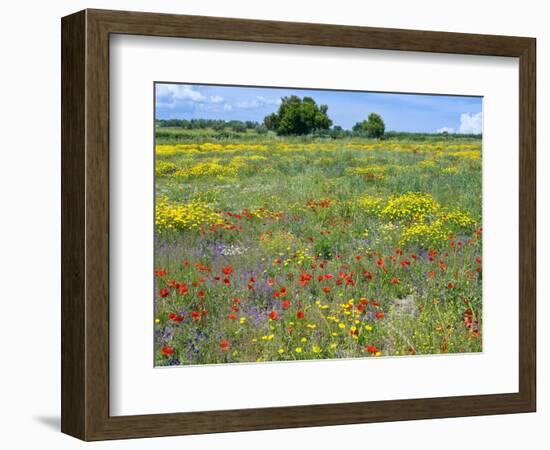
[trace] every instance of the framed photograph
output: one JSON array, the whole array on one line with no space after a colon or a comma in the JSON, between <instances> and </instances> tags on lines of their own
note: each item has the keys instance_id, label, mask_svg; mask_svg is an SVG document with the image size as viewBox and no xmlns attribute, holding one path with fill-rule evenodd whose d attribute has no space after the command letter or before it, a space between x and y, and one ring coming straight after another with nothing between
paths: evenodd
<instances>
[{"instance_id":1,"label":"framed photograph","mask_svg":"<svg viewBox=\"0 0 550 450\"><path fill-rule=\"evenodd\" d=\"M535 223L536 211L535 38L529 38L96 10L87 10L62 18L62 431L84 441L527 412L536 409Z\"/></svg>"}]
</instances>

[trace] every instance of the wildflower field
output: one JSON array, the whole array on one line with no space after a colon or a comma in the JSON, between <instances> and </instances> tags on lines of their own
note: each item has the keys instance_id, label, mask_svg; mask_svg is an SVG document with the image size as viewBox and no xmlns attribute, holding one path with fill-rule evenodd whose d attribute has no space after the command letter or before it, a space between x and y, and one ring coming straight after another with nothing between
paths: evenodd
<instances>
[{"instance_id":1,"label":"wildflower field","mask_svg":"<svg viewBox=\"0 0 550 450\"><path fill-rule=\"evenodd\" d=\"M482 349L482 313L481 138L434 138L422 140L378 140L363 138L321 139L260 135L207 140L198 132L178 140L157 138L156 151L155 319L155 362L157 366L478 352Z\"/></svg>"}]
</instances>

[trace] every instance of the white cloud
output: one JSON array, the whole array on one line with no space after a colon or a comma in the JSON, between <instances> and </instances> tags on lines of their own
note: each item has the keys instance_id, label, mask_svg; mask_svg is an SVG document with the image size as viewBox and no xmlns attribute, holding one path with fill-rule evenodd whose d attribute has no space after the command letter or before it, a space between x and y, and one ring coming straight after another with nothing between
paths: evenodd
<instances>
[{"instance_id":1,"label":"white cloud","mask_svg":"<svg viewBox=\"0 0 550 450\"><path fill-rule=\"evenodd\" d=\"M166 84L157 85L157 98L166 103L174 103L178 101L204 102L208 99L199 92L188 85Z\"/></svg>"},{"instance_id":2,"label":"white cloud","mask_svg":"<svg viewBox=\"0 0 550 450\"><path fill-rule=\"evenodd\" d=\"M232 111L233 107L229 104L226 103L225 105L224 103L223 110L226 112Z\"/></svg>"},{"instance_id":3,"label":"white cloud","mask_svg":"<svg viewBox=\"0 0 550 450\"><path fill-rule=\"evenodd\" d=\"M233 108L225 102L224 98L219 95L215 95L207 96L202 94L196 86L181 84L158 84L156 90L156 104L157 108L174 109L192 111L197 109L202 111L213 110L218 110L223 107L224 111L229 111Z\"/></svg>"},{"instance_id":4,"label":"white cloud","mask_svg":"<svg viewBox=\"0 0 550 450\"><path fill-rule=\"evenodd\" d=\"M267 99L262 96L258 96L257 99L265 104L275 105L279 105L281 102L281 98L273 99Z\"/></svg>"},{"instance_id":5,"label":"white cloud","mask_svg":"<svg viewBox=\"0 0 550 450\"><path fill-rule=\"evenodd\" d=\"M459 133L466 134L478 134L482 133L482 123L483 121L482 112L475 114L463 113L460 117L460 124Z\"/></svg>"},{"instance_id":6,"label":"white cloud","mask_svg":"<svg viewBox=\"0 0 550 450\"><path fill-rule=\"evenodd\" d=\"M254 100L238 102L234 105L238 108L245 109L254 109L262 107L268 105L276 105L280 104L281 100L279 99L268 99L262 96L257 96Z\"/></svg>"},{"instance_id":7,"label":"white cloud","mask_svg":"<svg viewBox=\"0 0 550 450\"><path fill-rule=\"evenodd\" d=\"M161 108L174 109L176 105L176 103L172 101L161 101L157 100L156 105L157 108Z\"/></svg>"},{"instance_id":8,"label":"white cloud","mask_svg":"<svg viewBox=\"0 0 550 450\"><path fill-rule=\"evenodd\" d=\"M455 130L451 127L443 127L436 130L437 133L453 133L454 131Z\"/></svg>"}]
</instances>

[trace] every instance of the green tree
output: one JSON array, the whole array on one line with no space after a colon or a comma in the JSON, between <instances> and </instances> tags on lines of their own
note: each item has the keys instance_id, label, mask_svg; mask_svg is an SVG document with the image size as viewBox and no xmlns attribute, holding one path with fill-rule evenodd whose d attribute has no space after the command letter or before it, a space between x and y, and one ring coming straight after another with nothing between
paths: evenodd
<instances>
[{"instance_id":1,"label":"green tree","mask_svg":"<svg viewBox=\"0 0 550 450\"><path fill-rule=\"evenodd\" d=\"M279 119L277 114L275 113L274 113L269 115L264 118L264 125L267 130L276 131L276 129L278 125Z\"/></svg>"},{"instance_id":2,"label":"green tree","mask_svg":"<svg viewBox=\"0 0 550 450\"><path fill-rule=\"evenodd\" d=\"M363 121L355 124L352 129L355 133L360 134L365 134L369 137L374 138L380 138L384 135L385 129L385 125L383 120L381 116L374 112L368 115L368 120Z\"/></svg>"},{"instance_id":3,"label":"green tree","mask_svg":"<svg viewBox=\"0 0 550 450\"><path fill-rule=\"evenodd\" d=\"M246 132L247 129L246 124L241 121L237 120L232 120L228 124L232 131L237 132Z\"/></svg>"},{"instance_id":4,"label":"green tree","mask_svg":"<svg viewBox=\"0 0 550 450\"><path fill-rule=\"evenodd\" d=\"M264 124L267 129L275 131L279 135L304 135L320 130L328 130L333 123L327 115L328 105L317 105L313 98L309 97L300 98L296 96L289 97L283 97L277 113L270 114L264 118Z\"/></svg>"}]
</instances>

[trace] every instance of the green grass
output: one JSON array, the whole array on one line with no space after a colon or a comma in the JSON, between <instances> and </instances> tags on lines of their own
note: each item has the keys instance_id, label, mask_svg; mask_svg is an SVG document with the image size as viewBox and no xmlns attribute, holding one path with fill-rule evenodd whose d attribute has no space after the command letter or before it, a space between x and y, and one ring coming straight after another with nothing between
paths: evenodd
<instances>
[{"instance_id":1,"label":"green grass","mask_svg":"<svg viewBox=\"0 0 550 450\"><path fill-rule=\"evenodd\" d=\"M477 138L373 141L365 139L280 138L248 132L230 137L207 130L182 130L157 129L157 227L155 260L157 269L155 303L157 365L405 355L481 351L482 304L481 299L481 140ZM372 208L367 205L374 199L379 203Z\"/></svg>"}]
</instances>

